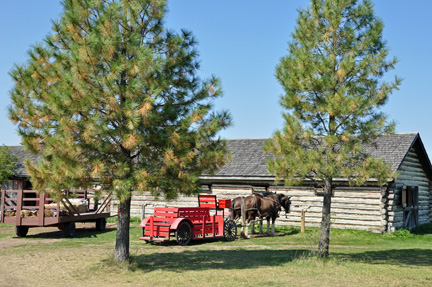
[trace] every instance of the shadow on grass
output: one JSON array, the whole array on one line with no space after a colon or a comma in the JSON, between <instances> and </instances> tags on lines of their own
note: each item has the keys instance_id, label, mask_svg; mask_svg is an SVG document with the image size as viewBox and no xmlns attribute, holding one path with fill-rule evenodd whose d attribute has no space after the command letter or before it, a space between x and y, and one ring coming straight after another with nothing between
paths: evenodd
<instances>
[{"instance_id":1,"label":"shadow on grass","mask_svg":"<svg viewBox=\"0 0 432 287\"><path fill-rule=\"evenodd\" d=\"M300 233L300 229L296 228L284 227L277 227L276 231L276 235L277 237L281 237L285 236L294 235ZM263 234L261 234L259 233L259 229L260 228L256 227L255 228L254 234L251 230L249 233L255 237L271 237L271 228L269 228L269 233L267 233L267 230L266 225L264 225L263 230ZM240 234L241 229L239 228L237 228L237 234Z\"/></svg>"},{"instance_id":2,"label":"shadow on grass","mask_svg":"<svg viewBox=\"0 0 432 287\"><path fill-rule=\"evenodd\" d=\"M295 228L290 228L286 229L282 229L278 230L277 235L278 236L285 236L294 235L300 233L300 230Z\"/></svg>"},{"instance_id":3,"label":"shadow on grass","mask_svg":"<svg viewBox=\"0 0 432 287\"><path fill-rule=\"evenodd\" d=\"M116 228L107 228L103 231L99 231L94 228L79 228L79 225L78 225L75 232L75 236L72 238L93 238L98 236L99 235L116 230ZM58 239L65 238L63 231L60 230L56 231L52 231L43 232L39 232L34 234L30 234L37 228L29 228L29 234L25 237L27 238L40 239ZM41 227L40 230L43 230L43 227ZM17 238L19 237L14 237Z\"/></svg>"},{"instance_id":4,"label":"shadow on grass","mask_svg":"<svg viewBox=\"0 0 432 287\"><path fill-rule=\"evenodd\" d=\"M298 258L304 258L309 252L308 250L299 249L295 250L207 250L191 251L187 250L179 253L157 253L135 256L134 261L136 265L132 269L137 269L146 271L146 272L158 270L177 272L212 269L222 269L226 270L239 269L245 269L263 267L279 266L285 263L289 263Z\"/></svg>"},{"instance_id":5,"label":"shadow on grass","mask_svg":"<svg viewBox=\"0 0 432 287\"><path fill-rule=\"evenodd\" d=\"M386 264L402 266L432 266L432 250L426 249L391 249L389 250L373 251L369 251L358 253L353 254L353 253L346 254L342 253L337 253L336 257L355 261L359 262L363 262L371 264Z\"/></svg>"}]
</instances>

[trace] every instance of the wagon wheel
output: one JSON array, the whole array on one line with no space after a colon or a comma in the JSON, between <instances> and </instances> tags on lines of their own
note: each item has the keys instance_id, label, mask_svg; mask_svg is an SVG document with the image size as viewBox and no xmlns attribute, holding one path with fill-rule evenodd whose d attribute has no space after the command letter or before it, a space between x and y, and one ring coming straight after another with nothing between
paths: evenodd
<instances>
[{"instance_id":1,"label":"wagon wheel","mask_svg":"<svg viewBox=\"0 0 432 287\"><path fill-rule=\"evenodd\" d=\"M96 219L96 230L99 231L104 231L106 227L106 219L104 218L100 218Z\"/></svg>"},{"instance_id":2,"label":"wagon wheel","mask_svg":"<svg viewBox=\"0 0 432 287\"><path fill-rule=\"evenodd\" d=\"M25 237L27 235L29 228L28 226L16 226L15 231L16 231L16 235L19 237Z\"/></svg>"},{"instance_id":3,"label":"wagon wheel","mask_svg":"<svg viewBox=\"0 0 432 287\"><path fill-rule=\"evenodd\" d=\"M76 236L75 235L75 233L76 227L74 222L68 222L64 224L63 233L64 231L64 236L68 238Z\"/></svg>"},{"instance_id":4,"label":"wagon wheel","mask_svg":"<svg viewBox=\"0 0 432 287\"><path fill-rule=\"evenodd\" d=\"M180 223L175 233L176 240L178 244L183 246L188 245L191 240L192 236L192 229L189 223L185 221L184 221Z\"/></svg>"},{"instance_id":5,"label":"wagon wheel","mask_svg":"<svg viewBox=\"0 0 432 287\"><path fill-rule=\"evenodd\" d=\"M235 240L237 233L237 228L236 224L234 220L229 219L224 222L224 236L225 240L229 242Z\"/></svg>"}]
</instances>

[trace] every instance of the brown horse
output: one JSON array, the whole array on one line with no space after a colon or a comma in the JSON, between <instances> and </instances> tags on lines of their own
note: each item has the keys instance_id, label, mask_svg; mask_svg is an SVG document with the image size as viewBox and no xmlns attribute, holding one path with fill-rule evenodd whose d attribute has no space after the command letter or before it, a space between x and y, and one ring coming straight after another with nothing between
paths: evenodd
<instances>
[{"instance_id":1,"label":"brown horse","mask_svg":"<svg viewBox=\"0 0 432 287\"><path fill-rule=\"evenodd\" d=\"M239 217L238 213L239 213L238 205L240 205L240 212L243 224L241 233L243 237L249 238L248 230L250 225L254 225L256 217L260 217L260 234L263 234L262 225L262 219L267 218L267 234L269 234L270 218L272 219L272 235L275 236L275 231L274 229L275 221L278 216L279 211L284 208L286 213L290 213L290 205L291 203L290 198L282 194L276 194L269 192L265 193L255 193L252 195L239 199L237 198L233 200L232 211L231 215L233 220L234 219ZM246 233L242 232L246 226Z\"/></svg>"},{"instance_id":2,"label":"brown horse","mask_svg":"<svg viewBox=\"0 0 432 287\"><path fill-rule=\"evenodd\" d=\"M241 204L245 197L241 196L242 197L237 197L233 199L232 199L231 203L230 214L229 218L235 221L241 218Z\"/></svg>"},{"instance_id":3,"label":"brown horse","mask_svg":"<svg viewBox=\"0 0 432 287\"><path fill-rule=\"evenodd\" d=\"M260 226L260 234L263 234L262 225L262 220L265 218L267 221L267 234L270 235L269 231L270 221L270 217L272 220L272 231L271 235L275 237L275 221L278 216L280 211L284 209L285 213L290 213L290 203L291 205L290 197L286 196L283 194L271 194L261 199L261 206L260 211L261 211L259 224Z\"/></svg>"},{"instance_id":4,"label":"brown horse","mask_svg":"<svg viewBox=\"0 0 432 287\"><path fill-rule=\"evenodd\" d=\"M245 197L241 196L233 199L232 198L230 212L229 218L232 220L236 221L241 218L241 209L242 203ZM264 197L273 193L267 191L263 191L261 192L253 192L253 195ZM252 229L252 233L254 233L254 229Z\"/></svg>"}]
</instances>

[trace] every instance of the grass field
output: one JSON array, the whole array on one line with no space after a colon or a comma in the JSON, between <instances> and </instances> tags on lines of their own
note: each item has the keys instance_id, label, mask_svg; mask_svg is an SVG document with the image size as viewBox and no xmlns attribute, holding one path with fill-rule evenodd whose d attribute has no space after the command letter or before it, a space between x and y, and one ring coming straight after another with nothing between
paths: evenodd
<instances>
[{"instance_id":1,"label":"grass field","mask_svg":"<svg viewBox=\"0 0 432 287\"><path fill-rule=\"evenodd\" d=\"M313 256L318 236L318 230L309 228L306 233L300 233L298 228L277 228L277 237L258 236L248 240L237 238L234 242L214 241L194 241L191 246L182 247L173 242L162 244L148 244L138 239L141 231L136 222L131 225L131 248L132 262L130 266L119 268L111 261L115 243L115 223L108 223L106 232L100 233L96 231L93 224L77 224L77 233L75 238L63 238L62 233L55 228L31 228L26 238L16 238L13 226L0 224L0 286L432 286L432 225L425 226L414 234L402 231L392 235L383 235L351 230L332 230L330 252L330 257L324 261Z\"/></svg>"}]
</instances>

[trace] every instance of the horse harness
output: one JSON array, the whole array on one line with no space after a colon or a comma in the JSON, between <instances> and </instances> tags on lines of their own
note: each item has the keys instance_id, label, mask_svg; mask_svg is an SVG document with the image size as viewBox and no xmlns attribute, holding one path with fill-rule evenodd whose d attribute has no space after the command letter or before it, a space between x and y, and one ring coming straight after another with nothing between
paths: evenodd
<instances>
[{"instance_id":1,"label":"horse harness","mask_svg":"<svg viewBox=\"0 0 432 287\"><path fill-rule=\"evenodd\" d=\"M276 198L273 200L267 197L261 196L262 199L269 200L271 203L272 208L277 210L278 216L279 218L279 210L281 206L281 205L278 199ZM262 214L261 215L260 209L259 211L258 207L253 207L251 208L246 210L246 212L253 211L257 211L259 217L263 217L270 216L266 214L268 213ZM256 197L255 193L254 196L255 197ZM255 204L256 206L256 202L255 200Z\"/></svg>"}]
</instances>

